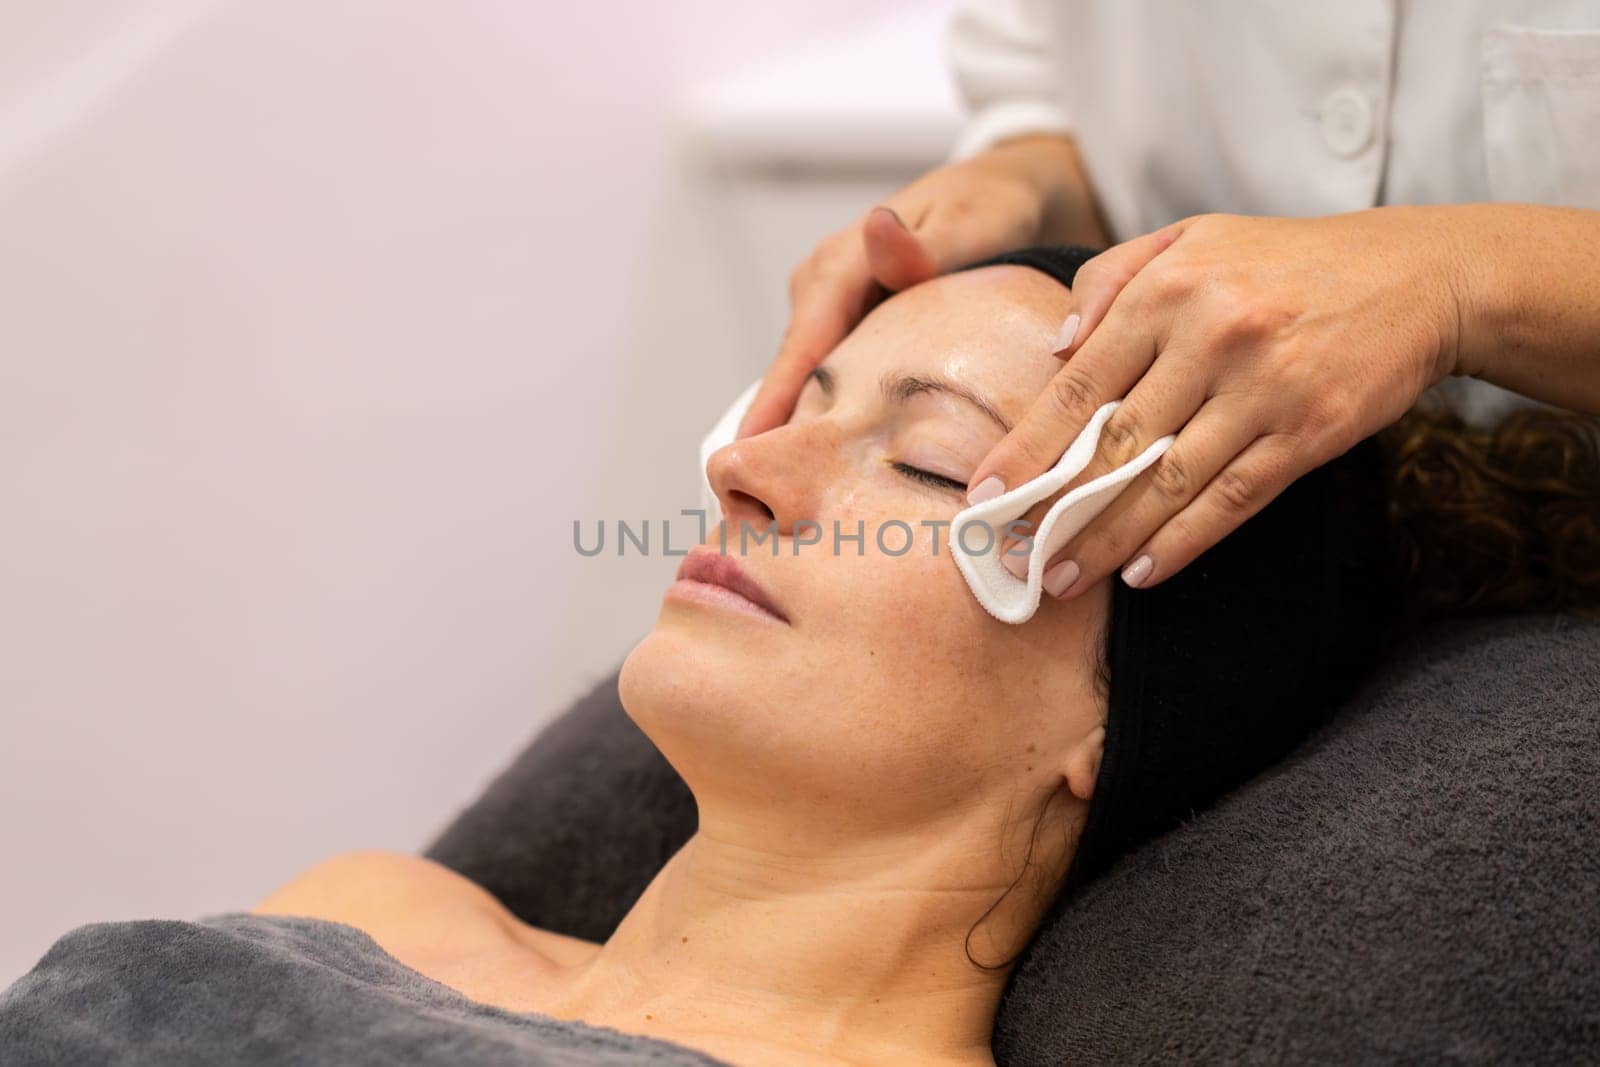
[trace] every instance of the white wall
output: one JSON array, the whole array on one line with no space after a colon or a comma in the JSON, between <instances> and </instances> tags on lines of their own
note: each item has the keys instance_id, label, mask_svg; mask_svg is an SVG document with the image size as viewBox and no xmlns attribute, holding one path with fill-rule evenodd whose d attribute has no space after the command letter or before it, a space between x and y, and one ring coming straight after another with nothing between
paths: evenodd
<instances>
[{"instance_id":1,"label":"white wall","mask_svg":"<svg viewBox=\"0 0 1600 1067\"><path fill-rule=\"evenodd\" d=\"M571 550L571 519L627 514L642 483L654 507L670 498L659 457L683 454L682 491L692 494L691 446L728 389L767 361L777 341L694 271L662 268L716 255L698 215L718 208L680 188L667 138L674 103L688 84L897 6L839 2L756 6L724 0L556 5L525 1L275 0L271 4L193 0L13 0L0 8L0 796L5 874L0 877L0 986L25 971L57 935L85 920L202 914L247 906L309 861L351 847L419 848L562 702L615 665L656 611L664 560L589 566ZM895 182L880 174L793 226L771 254L779 262ZM593 608L576 599L580 587L601 590Z\"/></svg>"}]
</instances>

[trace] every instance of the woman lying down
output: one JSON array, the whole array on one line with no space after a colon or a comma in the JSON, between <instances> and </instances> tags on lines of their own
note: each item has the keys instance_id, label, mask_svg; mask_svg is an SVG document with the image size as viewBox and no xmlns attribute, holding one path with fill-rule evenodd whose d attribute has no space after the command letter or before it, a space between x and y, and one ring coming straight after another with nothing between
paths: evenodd
<instances>
[{"instance_id":1,"label":"woman lying down","mask_svg":"<svg viewBox=\"0 0 1600 1067\"><path fill-rule=\"evenodd\" d=\"M1044 248L936 278L893 296L870 313L809 381L788 424L719 449L707 471L729 525L775 523L786 540L800 520L866 524L864 545L729 549L749 597L694 583L674 585L619 676L624 708L693 789L699 829L660 871L604 945L525 925L478 885L422 858L380 853L342 855L302 873L250 910L188 922L104 923L74 929L0 999L0 1062L321 1063L990 1064L996 1010L1019 955L1078 891L1120 855L1215 800L1302 741L1410 628L1441 611L1594 608L1597 588L1571 580L1554 561L1574 557L1540 524L1523 489L1587 510L1591 559L1597 489L1592 423L1556 410L1515 411L1490 437L1422 409L1299 480L1182 572L1145 591L1111 580L1070 601L1046 596L1032 619L1014 627L989 616L971 595L944 541L975 466L1058 369L1051 352L1077 257ZM890 556L869 532L894 519L914 530L911 550ZM1485 537L1479 553L1439 549L1431 530Z\"/></svg>"}]
</instances>

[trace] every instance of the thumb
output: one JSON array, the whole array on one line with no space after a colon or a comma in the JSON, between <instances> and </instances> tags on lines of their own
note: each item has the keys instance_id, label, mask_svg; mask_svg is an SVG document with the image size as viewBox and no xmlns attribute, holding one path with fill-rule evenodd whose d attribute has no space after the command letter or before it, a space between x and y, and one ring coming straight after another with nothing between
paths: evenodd
<instances>
[{"instance_id":1,"label":"thumb","mask_svg":"<svg viewBox=\"0 0 1600 1067\"><path fill-rule=\"evenodd\" d=\"M900 291L933 277L940 272L940 267L934 256L891 207L879 206L871 210L863 224L862 236L869 270L879 284L891 291Z\"/></svg>"},{"instance_id":2,"label":"thumb","mask_svg":"<svg viewBox=\"0 0 1600 1067\"><path fill-rule=\"evenodd\" d=\"M1025 246L1037 236L1037 223L1021 212L975 210L963 202L944 201L920 211L910 226L890 205L881 205L870 211L863 225L863 243L869 269L877 282L892 293L997 253Z\"/></svg>"}]
</instances>

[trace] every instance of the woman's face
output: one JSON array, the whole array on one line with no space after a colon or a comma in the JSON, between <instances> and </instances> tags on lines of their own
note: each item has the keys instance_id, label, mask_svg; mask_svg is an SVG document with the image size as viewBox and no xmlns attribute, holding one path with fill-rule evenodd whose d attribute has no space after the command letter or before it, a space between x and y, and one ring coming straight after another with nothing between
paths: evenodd
<instances>
[{"instance_id":1,"label":"woman's face","mask_svg":"<svg viewBox=\"0 0 1600 1067\"><path fill-rule=\"evenodd\" d=\"M723 447L711 456L707 472L724 514L728 554L787 620L669 589L653 630L631 651L619 680L623 705L693 789L702 815L781 829L794 841L931 830L977 805L1008 803L1022 790L1061 788L1075 759L1092 785L1104 708L1093 679L1110 595L1106 583L1066 603L1045 596L1033 620L1018 626L995 621L972 597L949 551L950 521L965 505L965 486L977 465L1060 367L1049 351L1069 302L1066 288L1028 267L995 266L943 276L897 294L873 310L807 381L788 424ZM720 531L710 528L706 541L716 555ZM741 552L740 523L751 531Z\"/></svg>"}]
</instances>

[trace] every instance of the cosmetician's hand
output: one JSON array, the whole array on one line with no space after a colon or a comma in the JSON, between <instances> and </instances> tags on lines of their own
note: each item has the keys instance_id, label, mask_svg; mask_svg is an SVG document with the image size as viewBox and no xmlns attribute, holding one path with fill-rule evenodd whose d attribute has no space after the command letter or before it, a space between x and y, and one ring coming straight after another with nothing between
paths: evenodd
<instances>
[{"instance_id":1,"label":"cosmetician's hand","mask_svg":"<svg viewBox=\"0 0 1600 1067\"><path fill-rule=\"evenodd\" d=\"M884 296L993 254L1036 243L1047 233L1099 247L1106 243L1103 229L1083 203L1086 180L1073 141L1058 135L1038 134L1008 139L966 159L931 170L845 228L827 237L793 270L789 282L791 316L779 350L736 433L740 439L786 422L807 376Z\"/></svg>"},{"instance_id":2,"label":"cosmetician's hand","mask_svg":"<svg viewBox=\"0 0 1600 1067\"><path fill-rule=\"evenodd\" d=\"M969 502L986 500L1052 467L1102 404L1126 397L1104 425L1095 456L1063 493L1132 460L1161 436L1177 434L1171 446L1046 564L1044 586L1050 594L1069 599L1127 563L1122 579L1134 587L1153 586L1178 571L1246 520L1296 479L1403 416L1423 390L1456 370L1464 239L1436 208L1397 206L1305 219L1206 214L1192 217L1108 249L1078 270L1058 356L1065 364L1015 428L984 458L969 484ZM1035 528L1059 493L1022 517ZM1026 570L1026 554L1008 551L1002 561Z\"/></svg>"}]
</instances>

